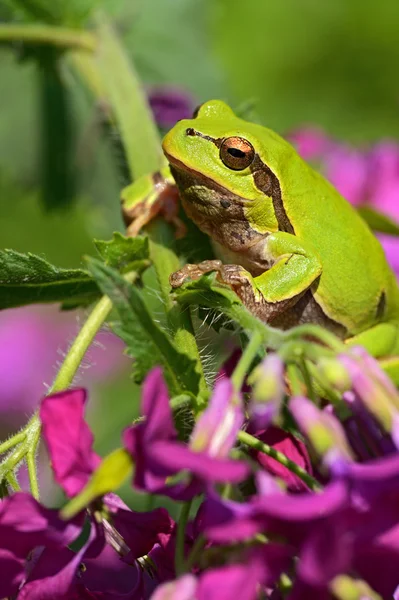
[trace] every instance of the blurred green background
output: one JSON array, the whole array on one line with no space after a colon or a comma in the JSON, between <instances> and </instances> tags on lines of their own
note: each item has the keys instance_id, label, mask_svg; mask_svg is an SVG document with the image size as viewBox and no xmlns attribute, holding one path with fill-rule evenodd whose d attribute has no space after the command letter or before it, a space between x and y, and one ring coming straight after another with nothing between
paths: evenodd
<instances>
[{"instance_id":1,"label":"blurred green background","mask_svg":"<svg viewBox=\"0 0 399 600\"><path fill-rule=\"evenodd\" d=\"M282 133L302 124L320 125L332 135L358 143L388 137L399 138L399 3L395 0L335 0L331 2L284 0L106 0L31 0L27 3L4 0L0 4L0 20L5 24L11 17L28 18L21 6L38 5L43 16L48 8L55 23L75 24L74 10L83 14L95 4L110 14L145 86L160 84L175 86L192 94L196 104L213 97L223 98L234 107L246 107L256 119ZM115 229L123 230L119 209L119 191L126 182L116 132L98 127L98 109L88 95L68 73L63 74L64 93L59 90L20 44L0 45L0 246L41 254L57 265L71 267L80 265L84 254L92 252L91 237L109 238ZM134 416L134 400L137 395L126 368L113 380L96 386L90 417L97 436L96 446L101 454L118 445L120 428ZM55 181L50 178L47 161L54 165ZM57 207L57 199L66 196L67 206ZM59 105L66 107L62 119L56 110ZM75 323L77 316L70 313L71 322Z\"/></svg>"}]
</instances>

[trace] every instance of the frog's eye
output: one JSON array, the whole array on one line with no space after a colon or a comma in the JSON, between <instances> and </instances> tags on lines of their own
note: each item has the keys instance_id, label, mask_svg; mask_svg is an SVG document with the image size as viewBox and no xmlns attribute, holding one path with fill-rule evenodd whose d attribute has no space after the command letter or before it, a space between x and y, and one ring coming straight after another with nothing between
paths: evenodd
<instances>
[{"instance_id":1,"label":"frog's eye","mask_svg":"<svg viewBox=\"0 0 399 600\"><path fill-rule=\"evenodd\" d=\"M255 151L251 143L245 139L240 137L230 137L223 140L220 147L220 157L223 163L229 168L233 170L242 170L248 167L253 161L255 157Z\"/></svg>"}]
</instances>

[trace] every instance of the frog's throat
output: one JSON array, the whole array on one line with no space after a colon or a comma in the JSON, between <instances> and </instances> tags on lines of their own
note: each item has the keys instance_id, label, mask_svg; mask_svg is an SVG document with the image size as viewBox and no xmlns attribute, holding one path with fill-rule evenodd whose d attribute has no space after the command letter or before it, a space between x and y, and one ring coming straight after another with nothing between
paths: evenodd
<instances>
[{"instance_id":1,"label":"frog's throat","mask_svg":"<svg viewBox=\"0 0 399 600\"><path fill-rule=\"evenodd\" d=\"M264 235L253 229L245 216L244 208L246 200L201 174L191 169L176 159L172 159L170 163L172 173L179 189L183 207L188 217L205 233L222 246L234 252L244 252L259 241Z\"/></svg>"},{"instance_id":2,"label":"frog's throat","mask_svg":"<svg viewBox=\"0 0 399 600\"><path fill-rule=\"evenodd\" d=\"M239 207L243 210L248 201L206 176L188 166L175 157L164 150L165 155L169 162L181 194L183 198L189 202L197 204L199 212L203 213L206 208L212 206L212 218L215 218L216 207L229 208L229 211L219 211L224 219L234 220L240 215L235 215L231 207ZM278 224L278 230L295 234L293 226L289 219L285 210L281 186L278 178L268 166L262 160L257 153L250 167L255 187L267 197L272 199L274 211ZM186 191L190 188L197 188L196 192L192 189L190 194ZM204 193L206 189L208 193Z\"/></svg>"}]
</instances>

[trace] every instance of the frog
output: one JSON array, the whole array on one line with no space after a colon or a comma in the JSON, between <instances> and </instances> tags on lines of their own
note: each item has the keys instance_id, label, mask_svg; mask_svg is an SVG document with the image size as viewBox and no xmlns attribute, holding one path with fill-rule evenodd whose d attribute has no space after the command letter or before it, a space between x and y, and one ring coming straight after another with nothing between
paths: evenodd
<instances>
[{"instance_id":1,"label":"frog","mask_svg":"<svg viewBox=\"0 0 399 600\"><path fill-rule=\"evenodd\" d=\"M201 105L190 119L181 120L165 135L162 146L185 213L211 239L216 258L197 264L188 264L169 277L173 289L215 270L218 282L233 289L245 306L263 322L283 330L307 323L320 324L350 344L362 344L375 358L399 354L399 290L395 275L389 266L380 243L354 207L317 171L302 159L291 144L272 130L241 118L222 100L210 100Z\"/></svg>"}]
</instances>

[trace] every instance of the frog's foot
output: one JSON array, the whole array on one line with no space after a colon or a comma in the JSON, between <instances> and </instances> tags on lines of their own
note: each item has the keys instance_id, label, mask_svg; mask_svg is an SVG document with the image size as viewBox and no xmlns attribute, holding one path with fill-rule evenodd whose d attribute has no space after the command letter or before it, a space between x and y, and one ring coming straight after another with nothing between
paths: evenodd
<instances>
[{"instance_id":1,"label":"frog's foot","mask_svg":"<svg viewBox=\"0 0 399 600\"><path fill-rule=\"evenodd\" d=\"M160 216L175 227L175 235L177 239L185 236L186 232L186 227L182 220L178 217L179 207L179 195L177 187L167 179L163 178L159 172L151 176L143 178L130 186L123 191L122 200L122 211L125 224L126 224L128 237L136 237L142 229L155 218ZM130 201L124 202L125 198Z\"/></svg>"},{"instance_id":2,"label":"frog's foot","mask_svg":"<svg viewBox=\"0 0 399 600\"><path fill-rule=\"evenodd\" d=\"M255 287L252 276L242 266L234 264L224 264L219 260L207 260L197 264L187 264L180 270L171 274L170 281L172 288L179 288L184 282L196 280L206 273L213 271L217 273L216 279L218 282L228 286L235 292L246 306L252 309L256 307L259 308L265 304L263 297Z\"/></svg>"},{"instance_id":3,"label":"frog's foot","mask_svg":"<svg viewBox=\"0 0 399 600\"><path fill-rule=\"evenodd\" d=\"M172 273L169 280L172 288L177 288L186 282L196 280L206 273L213 271L217 272L216 280L219 282L228 286L235 292L247 309L264 322L272 323L276 317L291 307L298 299L294 297L275 302L268 302L262 293L257 287L253 277L242 266L234 264L224 264L219 260L208 260L197 264L188 264L178 271Z\"/></svg>"},{"instance_id":4,"label":"frog's foot","mask_svg":"<svg viewBox=\"0 0 399 600\"><path fill-rule=\"evenodd\" d=\"M203 275L209 272L214 271L219 272L223 266L221 260L207 260L197 264L187 264L181 269L171 274L169 280L172 288L178 288L185 282L197 280Z\"/></svg>"}]
</instances>

